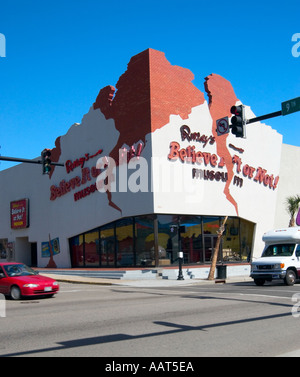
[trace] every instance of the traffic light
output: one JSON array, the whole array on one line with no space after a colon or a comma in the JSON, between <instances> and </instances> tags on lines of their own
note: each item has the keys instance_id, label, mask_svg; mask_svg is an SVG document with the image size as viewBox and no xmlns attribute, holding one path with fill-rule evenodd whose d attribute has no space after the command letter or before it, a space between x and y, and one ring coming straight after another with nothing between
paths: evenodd
<instances>
[{"instance_id":1,"label":"traffic light","mask_svg":"<svg viewBox=\"0 0 300 377\"><path fill-rule=\"evenodd\" d=\"M245 109L244 105L239 105L237 106L232 106L231 109L231 113L235 115L231 118L231 120L232 126L231 124L232 134L233 134L237 137L245 138L245 128L246 124L245 113Z\"/></svg>"},{"instance_id":2,"label":"traffic light","mask_svg":"<svg viewBox=\"0 0 300 377\"><path fill-rule=\"evenodd\" d=\"M41 154L42 158L43 175L44 174L49 174L51 170L51 153L50 149L44 149Z\"/></svg>"}]
</instances>

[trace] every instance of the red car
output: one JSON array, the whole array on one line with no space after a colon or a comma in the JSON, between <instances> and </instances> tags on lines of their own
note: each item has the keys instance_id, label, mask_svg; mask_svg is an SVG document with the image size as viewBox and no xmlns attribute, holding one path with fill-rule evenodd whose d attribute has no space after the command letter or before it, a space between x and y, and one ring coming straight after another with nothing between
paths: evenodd
<instances>
[{"instance_id":1,"label":"red car","mask_svg":"<svg viewBox=\"0 0 300 377\"><path fill-rule=\"evenodd\" d=\"M29 267L22 263L8 262L0 263L0 293L11 297L12 299L17 300L23 297L34 296L52 296L59 291L59 284L53 279L40 275Z\"/></svg>"}]
</instances>

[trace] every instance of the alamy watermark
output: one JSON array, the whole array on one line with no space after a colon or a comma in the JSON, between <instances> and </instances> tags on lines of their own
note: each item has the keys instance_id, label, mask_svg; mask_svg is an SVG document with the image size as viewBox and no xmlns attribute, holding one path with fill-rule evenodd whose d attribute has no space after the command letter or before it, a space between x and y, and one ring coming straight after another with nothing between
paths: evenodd
<instances>
[{"instance_id":1,"label":"alamy watermark","mask_svg":"<svg viewBox=\"0 0 300 377\"><path fill-rule=\"evenodd\" d=\"M202 158L198 158L193 162L189 156L184 158L185 163L175 164L170 162L166 164L166 157L151 157L150 166L147 159L141 156L128 159L127 152L120 148L119 153L119 164L112 158L106 156L98 159L96 167L100 173L97 177L96 182L96 188L101 193L130 192L135 193L139 192L172 193L180 193L185 194L183 198L188 203L194 203L195 199L200 200L204 193L204 189L202 180L195 180L195 184L191 184L191 180L194 180L195 176L194 169L191 169L196 165L200 165L204 162ZM151 177L151 171L155 177L154 181ZM201 169L196 169L199 174Z\"/></svg>"},{"instance_id":2,"label":"alamy watermark","mask_svg":"<svg viewBox=\"0 0 300 377\"><path fill-rule=\"evenodd\" d=\"M291 52L293 57L298 58L300 55L300 33L294 33L292 37L292 42L296 42L293 46Z\"/></svg>"},{"instance_id":3,"label":"alamy watermark","mask_svg":"<svg viewBox=\"0 0 300 377\"><path fill-rule=\"evenodd\" d=\"M0 33L0 58L5 58L6 56L6 40L5 35Z\"/></svg>"},{"instance_id":4,"label":"alamy watermark","mask_svg":"<svg viewBox=\"0 0 300 377\"><path fill-rule=\"evenodd\" d=\"M292 316L295 318L299 318L300 316L300 312L298 310L300 307L300 293L295 293L292 297L292 302L296 303L293 306L291 310Z\"/></svg>"},{"instance_id":5,"label":"alamy watermark","mask_svg":"<svg viewBox=\"0 0 300 377\"><path fill-rule=\"evenodd\" d=\"M2 294L0 294L0 319L2 316L2 318L6 317L6 300L4 295Z\"/></svg>"}]
</instances>

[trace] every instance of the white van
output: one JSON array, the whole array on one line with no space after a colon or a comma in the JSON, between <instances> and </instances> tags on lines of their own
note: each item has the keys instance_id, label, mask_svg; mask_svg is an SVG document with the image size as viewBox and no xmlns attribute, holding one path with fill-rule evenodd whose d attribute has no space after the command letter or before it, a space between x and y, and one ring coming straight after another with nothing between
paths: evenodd
<instances>
[{"instance_id":1,"label":"white van","mask_svg":"<svg viewBox=\"0 0 300 377\"><path fill-rule=\"evenodd\" d=\"M283 279L286 285L294 285L297 279L300 279L300 227L291 227L280 229L270 231L264 234L263 239L265 246L261 257L252 262L250 278L251 276L253 278L256 285L261 286L267 281L271 281L277 279Z\"/></svg>"}]
</instances>

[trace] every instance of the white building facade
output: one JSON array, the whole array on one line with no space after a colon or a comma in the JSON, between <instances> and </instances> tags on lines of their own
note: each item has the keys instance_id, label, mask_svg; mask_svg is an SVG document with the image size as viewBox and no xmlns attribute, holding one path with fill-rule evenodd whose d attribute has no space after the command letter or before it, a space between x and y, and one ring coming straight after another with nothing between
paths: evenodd
<instances>
[{"instance_id":1,"label":"white building facade","mask_svg":"<svg viewBox=\"0 0 300 377\"><path fill-rule=\"evenodd\" d=\"M208 99L192 83L193 75L188 69L170 65L162 52L150 49L133 57L116 85L117 91L111 86L104 87L80 124L73 124L65 135L58 137L51 155L52 161L65 165L53 167L49 176L42 174L40 165L21 164L0 172L0 260L17 260L33 266L69 268L86 267L114 268L135 267L171 266L176 263L178 250L183 250L185 264L201 266L210 262L219 227L224 216L228 216L218 261L229 263L244 263L260 255L263 246L262 237L264 232L274 227L286 227L290 218L285 209L286 196L298 194L300 148L282 144L282 135L267 125L258 122L247 125L246 138L237 138L225 129L218 136L216 123L219 118L231 117L230 106L240 104L230 83L220 76L213 74L207 77L204 86ZM255 116L246 104L246 116L249 120Z\"/></svg>"}]
</instances>

